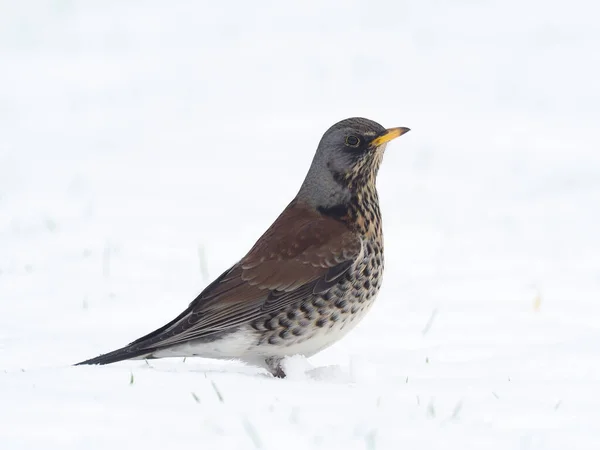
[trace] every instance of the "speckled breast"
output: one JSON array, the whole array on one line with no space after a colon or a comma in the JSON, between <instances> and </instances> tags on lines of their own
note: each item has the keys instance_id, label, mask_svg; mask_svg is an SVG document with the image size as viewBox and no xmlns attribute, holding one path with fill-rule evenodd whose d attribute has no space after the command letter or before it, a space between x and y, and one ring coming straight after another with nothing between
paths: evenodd
<instances>
[{"instance_id":1,"label":"speckled breast","mask_svg":"<svg viewBox=\"0 0 600 450\"><path fill-rule=\"evenodd\" d=\"M262 348L265 355L280 356L299 354L310 356L335 343L356 325L364 316L374 301L381 285L384 263L382 242L378 239L365 241L362 258L356 262L337 284L325 293L311 296L280 311L254 321L249 325L257 332L258 346Z\"/></svg>"}]
</instances>

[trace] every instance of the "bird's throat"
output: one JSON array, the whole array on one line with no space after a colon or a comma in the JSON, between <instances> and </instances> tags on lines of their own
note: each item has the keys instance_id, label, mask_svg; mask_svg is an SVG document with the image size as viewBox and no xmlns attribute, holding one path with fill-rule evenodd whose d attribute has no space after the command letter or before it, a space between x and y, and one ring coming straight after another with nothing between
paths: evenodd
<instances>
[{"instance_id":1,"label":"bird's throat","mask_svg":"<svg viewBox=\"0 0 600 450\"><path fill-rule=\"evenodd\" d=\"M318 210L322 214L344 223L352 230L357 232L367 237L375 236L381 234L381 216L380 212L377 192L374 187L364 186L360 190L353 192L348 202L346 202L327 207L319 207Z\"/></svg>"}]
</instances>

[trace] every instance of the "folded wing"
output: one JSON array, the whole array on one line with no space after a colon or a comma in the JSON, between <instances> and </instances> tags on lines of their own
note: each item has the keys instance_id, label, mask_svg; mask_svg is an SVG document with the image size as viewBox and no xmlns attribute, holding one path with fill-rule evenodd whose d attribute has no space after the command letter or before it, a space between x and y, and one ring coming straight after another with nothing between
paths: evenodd
<instances>
[{"instance_id":1,"label":"folded wing","mask_svg":"<svg viewBox=\"0 0 600 450\"><path fill-rule=\"evenodd\" d=\"M85 362L92 364L103 364L146 354L193 340L207 337L233 328L308 298L313 294L324 293L340 280L357 259L363 249L360 237L341 222L321 214L306 206L293 201L258 241L246 256L207 287L189 306L185 311L171 322L121 349ZM101 360L111 354L110 361Z\"/></svg>"}]
</instances>

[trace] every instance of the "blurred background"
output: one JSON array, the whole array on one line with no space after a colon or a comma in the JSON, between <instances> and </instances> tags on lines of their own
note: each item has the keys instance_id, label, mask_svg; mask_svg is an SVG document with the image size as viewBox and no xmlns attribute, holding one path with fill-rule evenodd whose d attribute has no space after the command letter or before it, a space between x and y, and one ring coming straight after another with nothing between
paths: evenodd
<instances>
[{"instance_id":1,"label":"blurred background","mask_svg":"<svg viewBox=\"0 0 600 450\"><path fill-rule=\"evenodd\" d=\"M387 126L407 126L413 130L389 146L378 180L386 243L386 278L377 304L358 329L333 348L313 358L315 364L371 368L387 380L451 378L458 384L443 392L466 392L465 387L489 382L519 374L526 387L542 378L556 381L550 407L562 397L560 380L600 382L596 345L600 336L600 251L600 140L595 128L600 120L600 36L597 5L590 1L354 1L251 2L68 0L10 2L0 0L0 369L10 369L72 363L125 344L176 316L208 282L242 256L298 191L322 133L336 121L353 116L365 116ZM496 420L528 407L516 402ZM590 400L582 394L571 403L581 406Z\"/></svg>"}]
</instances>

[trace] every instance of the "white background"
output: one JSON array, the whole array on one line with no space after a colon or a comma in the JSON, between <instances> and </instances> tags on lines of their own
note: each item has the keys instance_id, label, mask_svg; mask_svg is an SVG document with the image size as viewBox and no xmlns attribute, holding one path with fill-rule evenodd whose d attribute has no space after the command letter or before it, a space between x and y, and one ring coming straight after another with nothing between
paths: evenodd
<instances>
[{"instance_id":1,"label":"white background","mask_svg":"<svg viewBox=\"0 0 600 450\"><path fill-rule=\"evenodd\" d=\"M247 449L596 449L600 447L600 140L596 129L600 118L600 32L597 6L591 1L297 1L4 1L0 1L0 449L156 448ZM322 134L335 121L361 115L388 126L408 126L413 131L390 144L378 179L386 243L386 275L376 306L359 327L338 344L309 360L292 359L289 380L274 380L257 369L232 362L182 359L125 362L103 367L71 367L73 363L119 347L175 317L209 281L242 256L296 193Z\"/></svg>"}]
</instances>

